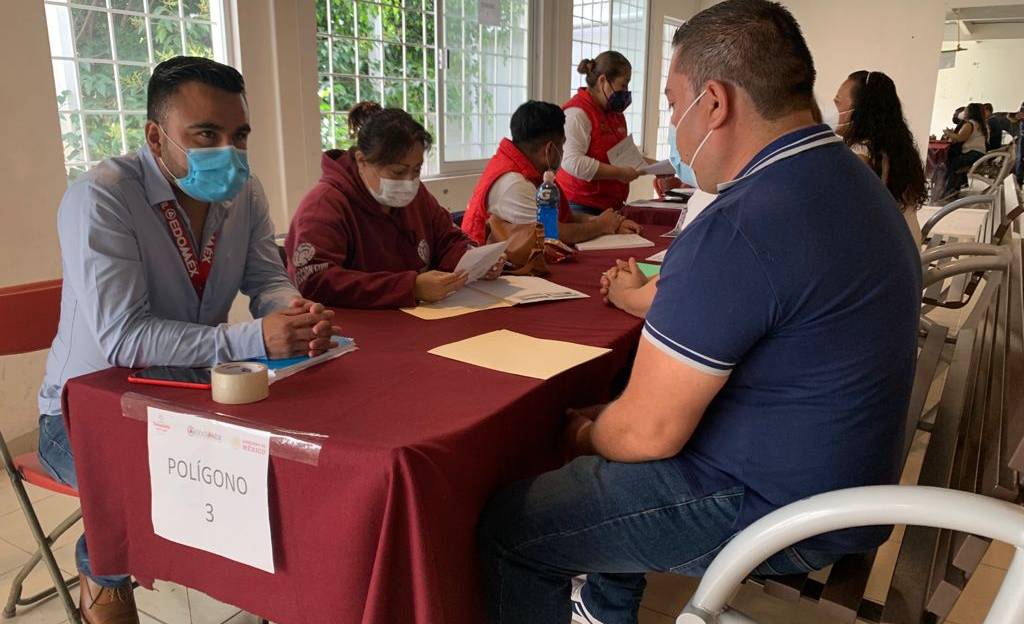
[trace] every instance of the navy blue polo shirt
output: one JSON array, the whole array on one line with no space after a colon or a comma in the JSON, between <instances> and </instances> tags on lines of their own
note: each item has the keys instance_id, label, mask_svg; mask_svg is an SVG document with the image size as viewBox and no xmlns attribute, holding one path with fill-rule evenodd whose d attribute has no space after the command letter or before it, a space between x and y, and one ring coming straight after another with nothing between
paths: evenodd
<instances>
[{"instance_id":1,"label":"navy blue polo shirt","mask_svg":"<svg viewBox=\"0 0 1024 624\"><path fill-rule=\"evenodd\" d=\"M896 483L900 475L903 432L915 362L921 287L920 256L895 200L873 172L842 143L833 143L799 153L746 176L756 164L788 145L806 143L828 127L816 126L789 133L767 146L671 246L661 270L657 293L645 324L644 337L672 357L710 374L730 376L677 459L686 466L696 487L705 493L742 484L746 492L738 530L777 508L809 495L854 486ZM842 531L807 541L804 546L826 552L851 552L870 549L886 539L888 527Z\"/></svg>"}]
</instances>

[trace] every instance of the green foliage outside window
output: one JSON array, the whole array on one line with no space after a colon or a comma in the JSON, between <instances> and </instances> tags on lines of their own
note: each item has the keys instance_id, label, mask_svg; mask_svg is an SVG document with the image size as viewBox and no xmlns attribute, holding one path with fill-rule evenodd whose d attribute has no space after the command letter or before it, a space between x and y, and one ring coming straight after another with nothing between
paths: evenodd
<instances>
[{"instance_id":1,"label":"green foliage outside window","mask_svg":"<svg viewBox=\"0 0 1024 624\"><path fill-rule=\"evenodd\" d=\"M69 180L73 180L99 160L137 149L144 141L146 91L152 68L159 62L181 54L214 58L214 26L211 22L210 0L149 0L149 14L142 13L146 7L143 0L110 0L110 9L137 12L121 13L108 11L106 0L76 0L75 6L59 9L67 12L70 32L61 34L70 39L77 62L57 55L55 64L74 65L67 80L77 80L79 99L70 88L57 93L59 115ZM97 8L83 8L82 3Z\"/></svg>"}]
</instances>

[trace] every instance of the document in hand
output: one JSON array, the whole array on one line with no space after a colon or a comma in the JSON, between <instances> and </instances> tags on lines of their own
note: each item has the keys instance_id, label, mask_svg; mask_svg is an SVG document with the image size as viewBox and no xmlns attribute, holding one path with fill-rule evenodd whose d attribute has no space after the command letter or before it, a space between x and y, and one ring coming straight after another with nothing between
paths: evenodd
<instances>
[{"instance_id":1,"label":"document in hand","mask_svg":"<svg viewBox=\"0 0 1024 624\"><path fill-rule=\"evenodd\" d=\"M638 168L641 173L659 176L666 176L675 174L674 168L670 160L666 159Z\"/></svg>"},{"instance_id":2,"label":"document in hand","mask_svg":"<svg viewBox=\"0 0 1024 624\"><path fill-rule=\"evenodd\" d=\"M578 243L577 248L581 251L594 251L635 248L650 247L656 244L637 234L612 234L610 235L604 235L589 241Z\"/></svg>"},{"instance_id":3,"label":"document in hand","mask_svg":"<svg viewBox=\"0 0 1024 624\"><path fill-rule=\"evenodd\" d=\"M608 150L607 154L610 164L620 167L638 169L646 163L643 155L635 144L631 135L627 135L628 136Z\"/></svg>"},{"instance_id":4,"label":"document in hand","mask_svg":"<svg viewBox=\"0 0 1024 624\"><path fill-rule=\"evenodd\" d=\"M250 361L262 363L267 366L270 384L288 377L298 372L337 358L354 351L358 349L353 339L345 337L335 336L331 339L335 346L326 352L318 356L312 357L304 356L282 359L254 359Z\"/></svg>"},{"instance_id":5,"label":"document in hand","mask_svg":"<svg viewBox=\"0 0 1024 624\"><path fill-rule=\"evenodd\" d=\"M498 371L545 380L606 353L611 350L563 341L540 339L507 330L498 330L431 349L429 353L450 359Z\"/></svg>"},{"instance_id":6,"label":"document in hand","mask_svg":"<svg viewBox=\"0 0 1024 624\"><path fill-rule=\"evenodd\" d=\"M468 249L459 261L454 271L456 273L463 271L467 273L468 277L467 283L472 283L484 277L497 262L508 246L509 240Z\"/></svg>"},{"instance_id":7,"label":"document in hand","mask_svg":"<svg viewBox=\"0 0 1024 624\"><path fill-rule=\"evenodd\" d=\"M508 307L520 304L571 299L587 298L588 295L541 278L529 276L506 276L492 281L479 281L465 287L441 301L412 308L402 308L401 311L425 320L435 320L448 318L495 308Z\"/></svg>"}]
</instances>

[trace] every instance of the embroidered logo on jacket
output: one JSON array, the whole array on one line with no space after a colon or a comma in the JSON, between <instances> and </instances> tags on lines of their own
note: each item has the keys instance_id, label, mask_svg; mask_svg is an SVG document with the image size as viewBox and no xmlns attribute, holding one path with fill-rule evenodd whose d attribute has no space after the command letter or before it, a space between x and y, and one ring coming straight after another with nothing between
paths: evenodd
<instances>
[{"instance_id":1,"label":"embroidered logo on jacket","mask_svg":"<svg viewBox=\"0 0 1024 624\"><path fill-rule=\"evenodd\" d=\"M430 246L426 240L421 240L418 245L417 251L420 258L425 264L429 265L430 263L431 253Z\"/></svg>"},{"instance_id":2,"label":"embroidered logo on jacket","mask_svg":"<svg viewBox=\"0 0 1024 624\"><path fill-rule=\"evenodd\" d=\"M298 245L294 251L292 260L295 267L299 268L308 264L315 257L315 247L311 244L307 242L303 242Z\"/></svg>"}]
</instances>

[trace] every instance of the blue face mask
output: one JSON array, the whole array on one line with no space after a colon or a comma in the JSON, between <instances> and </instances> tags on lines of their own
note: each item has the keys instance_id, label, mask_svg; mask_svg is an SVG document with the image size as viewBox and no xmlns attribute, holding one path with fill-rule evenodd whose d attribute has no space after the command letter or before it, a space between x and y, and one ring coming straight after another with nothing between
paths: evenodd
<instances>
[{"instance_id":1,"label":"blue face mask","mask_svg":"<svg viewBox=\"0 0 1024 624\"><path fill-rule=\"evenodd\" d=\"M675 132L670 143L670 155L669 159L675 170L676 177L685 184L694 188L700 189L692 164L696 161L697 156L712 133L712 131L708 132L704 139L695 151L690 163L683 162L679 153L677 144L678 138L678 130L686 116L696 105L706 92L706 90L698 96L684 112L679 121L673 128Z\"/></svg>"},{"instance_id":2,"label":"blue face mask","mask_svg":"<svg viewBox=\"0 0 1024 624\"><path fill-rule=\"evenodd\" d=\"M229 146L206 148L191 148L186 150L169 138L161 127L161 131L170 143L186 154L188 166L188 173L182 178L175 177L175 182L183 192L197 200L207 202L222 202L234 198L248 179L250 174L246 151Z\"/></svg>"}]
</instances>

